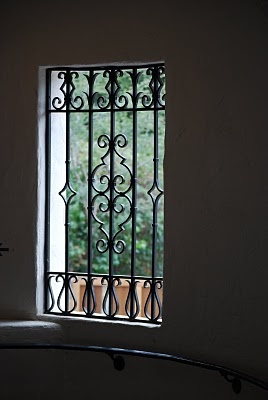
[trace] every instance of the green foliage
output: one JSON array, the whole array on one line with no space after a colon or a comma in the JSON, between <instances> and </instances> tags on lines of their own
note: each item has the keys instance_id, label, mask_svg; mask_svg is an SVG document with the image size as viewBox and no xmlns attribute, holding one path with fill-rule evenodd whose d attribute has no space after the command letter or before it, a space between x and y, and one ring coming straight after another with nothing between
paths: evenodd
<instances>
[{"instance_id":1,"label":"green foliage","mask_svg":"<svg viewBox=\"0 0 268 400\"><path fill-rule=\"evenodd\" d=\"M88 154L89 140L88 136L89 118L87 113L74 112L71 116L71 182L73 187L77 192L70 205L70 270L83 272L87 271L88 247ZM153 153L154 144L153 115L152 111L138 112L137 119L137 203L136 226L136 274L143 276L150 275L152 260L152 231L153 203L147 192L152 187L154 174ZM116 149L120 155L114 154L115 162L114 167L115 173L124 176L124 183L118 178L116 188L121 191L126 190L130 184L131 177L128 168L132 171L133 131L133 116L131 111L116 112L115 123L115 135L125 135L128 142L124 147L122 141L117 143ZM109 157L103 158L108 149L103 140L98 142L101 135L106 135L110 138L110 112L94 113L92 120L93 143L92 148L92 169L103 163L94 176L94 185L99 191L107 187L107 180L101 180L102 175L109 176L110 170ZM119 196L116 202L117 209L123 211L114 214L114 233L123 229L115 238L125 242L124 251L120 254L113 252L115 274L129 274L131 266L131 249L132 217L126 222L131 211L129 201L123 196ZM100 224L92 217L92 246L90 250L93 258L92 263L93 271L99 273L108 273L108 250L102 253L96 249L99 240L106 239ZM157 253L158 267L157 274L161 276L163 267L163 229L164 217L162 196L159 202L158 213ZM158 114L159 126L159 186L163 189L163 168L165 116L161 110ZM109 234L109 212L101 212L102 203L107 203L107 199L97 196L94 206L93 213L96 218L103 223L103 228ZM100 76L96 80L94 89L107 99L107 93L104 88L108 80ZM131 82L127 73L119 79L122 90L118 95L127 92ZM139 90L146 92L148 85L148 77L141 75ZM85 82L81 79L76 86L79 92L79 84L82 89ZM133 193L131 189L127 194L131 203ZM98 193L93 189L93 197Z\"/></svg>"}]
</instances>

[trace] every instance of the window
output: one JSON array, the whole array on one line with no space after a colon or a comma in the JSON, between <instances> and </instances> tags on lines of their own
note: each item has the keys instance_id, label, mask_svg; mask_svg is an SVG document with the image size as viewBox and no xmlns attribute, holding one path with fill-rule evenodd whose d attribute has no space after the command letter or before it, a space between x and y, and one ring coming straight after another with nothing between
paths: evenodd
<instances>
[{"instance_id":1,"label":"window","mask_svg":"<svg viewBox=\"0 0 268 400\"><path fill-rule=\"evenodd\" d=\"M159 324L162 320L163 260L163 172L165 117L165 71L163 62L147 65L92 67L67 67L47 68L46 73L46 236L45 313L94 318L115 319Z\"/></svg>"}]
</instances>

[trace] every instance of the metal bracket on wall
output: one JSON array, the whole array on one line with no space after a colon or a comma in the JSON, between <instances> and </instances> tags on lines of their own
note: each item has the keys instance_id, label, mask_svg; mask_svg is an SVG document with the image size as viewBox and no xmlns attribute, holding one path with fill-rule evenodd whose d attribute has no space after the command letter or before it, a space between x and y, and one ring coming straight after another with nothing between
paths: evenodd
<instances>
[{"instance_id":1,"label":"metal bracket on wall","mask_svg":"<svg viewBox=\"0 0 268 400\"><path fill-rule=\"evenodd\" d=\"M1 247L3 243L0 243L0 252L0 256L2 256L2 253L1 252L5 251L8 252L9 250L9 248L3 247Z\"/></svg>"}]
</instances>

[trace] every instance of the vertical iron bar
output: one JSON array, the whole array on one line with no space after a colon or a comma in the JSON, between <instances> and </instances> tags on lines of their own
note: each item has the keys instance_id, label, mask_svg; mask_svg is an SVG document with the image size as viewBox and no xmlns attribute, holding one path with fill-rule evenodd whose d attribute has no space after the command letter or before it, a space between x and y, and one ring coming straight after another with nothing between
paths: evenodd
<instances>
[{"instance_id":1,"label":"vertical iron bar","mask_svg":"<svg viewBox=\"0 0 268 400\"><path fill-rule=\"evenodd\" d=\"M46 105L45 103L46 112L45 133L46 131L45 142L46 156L45 179L45 188L46 192L45 203L45 257L44 263L45 267L45 281L44 302L45 312L48 308L48 273L50 269L50 195L51 173L51 116L50 109L51 87L51 78L52 70L46 70Z\"/></svg>"},{"instance_id":2,"label":"vertical iron bar","mask_svg":"<svg viewBox=\"0 0 268 400\"><path fill-rule=\"evenodd\" d=\"M93 104L93 71L94 70L90 69L89 74L90 74L88 83L89 83L89 104L88 127L88 273L87 271L88 280L87 307L87 311L88 315L91 307L91 303L90 290L91 278L93 257L92 240L92 180L91 173L92 175L93 157L93 116L92 112Z\"/></svg>"},{"instance_id":3,"label":"vertical iron bar","mask_svg":"<svg viewBox=\"0 0 268 400\"><path fill-rule=\"evenodd\" d=\"M151 307L151 318L154 319L155 317L155 279L157 263L157 206L158 202L154 200L153 205L153 221L152 228L153 226L152 249L152 286ZM154 101L154 160L153 158L154 166L154 184L158 183L158 160L159 162L158 155L158 121L157 98L157 66L155 66L153 70L154 82L154 91L153 95Z\"/></svg>"},{"instance_id":4,"label":"vertical iron bar","mask_svg":"<svg viewBox=\"0 0 268 400\"><path fill-rule=\"evenodd\" d=\"M137 105L137 68L133 68L133 111L132 115L133 121L133 128L132 159L132 238L131 245L132 243L131 252L131 287L129 288L134 289L134 284L136 269L136 225L137 203L137 113L136 109ZM134 291L132 289L130 298L130 315L133 316L135 311L134 308Z\"/></svg>"},{"instance_id":5,"label":"vertical iron bar","mask_svg":"<svg viewBox=\"0 0 268 400\"><path fill-rule=\"evenodd\" d=\"M113 311L112 292L112 283L114 271L114 267L113 263L114 261L113 238L114 214L114 192L113 188L114 180L114 144L115 122L115 114L114 110L115 94L115 69L111 67L111 95L110 130L110 205L109 228L109 285L108 283L109 289L109 315L111 315Z\"/></svg>"},{"instance_id":6,"label":"vertical iron bar","mask_svg":"<svg viewBox=\"0 0 268 400\"><path fill-rule=\"evenodd\" d=\"M70 88L71 74L69 68L66 72L66 162L65 160L66 166L66 182L68 188L70 181L70 100L71 102L70 93ZM68 200L66 203L65 218L65 280L64 278L65 286L65 312L69 311L68 310L68 302L69 298L68 287L68 283L69 261L69 227L70 223L69 218L69 204ZM68 196L67 190L65 195Z\"/></svg>"}]
</instances>

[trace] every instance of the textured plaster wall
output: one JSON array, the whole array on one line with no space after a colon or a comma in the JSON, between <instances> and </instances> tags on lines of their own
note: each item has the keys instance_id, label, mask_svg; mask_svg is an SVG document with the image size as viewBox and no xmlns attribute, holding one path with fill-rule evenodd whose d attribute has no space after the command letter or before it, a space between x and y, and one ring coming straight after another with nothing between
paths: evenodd
<instances>
[{"instance_id":1,"label":"textured plaster wall","mask_svg":"<svg viewBox=\"0 0 268 400\"><path fill-rule=\"evenodd\" d=\"M37 128L37 109L42 100L38 95L44 88L38 84L38 66L162 60L166 62L167 86L167 119L165 165L165 262L164 321L161 327L150 328L79 320L58 320L61 340L69 342L127 347L170 352L225 365L268 379L267 345L268 329L268 267L267 224L268 188L267 181L268 121L267 117L268 93L268 19L255 1L168 1L129 2L125 1L28 2L13 1L0 5L0 49L1 53L0 174L1 189L0 204L0 241L11 249L0 260L0 315L2 319L35 319L42 302L42 295L36 295L36 285L41 289L43 239L42 234L44 179L42 124L43 118L39 113L41 129ZM49 374L55 387L57 383L52 377L58 365L64 364L65 392L71 396L89 373L100 383L100 376L96 377L96 371L116 379L107 360L90 358L97 370L85 373L89 365L84 356L64 354L64 361L54 354L56 362L51 355L43 356L43 372ZM120 378L126 382L133 376L133 382L141 382L150 367L155 384L164 373L156 363L141 366L135 360ZM201 382L197 372L191 379L205 390L206 398L232 398L230 388L220 386L220 393L208 388L210 377ZM178 370L181 378L181 395L187 391L188 370L171 368L167 370L169 384L178 383ZM241 398L265 398L249 389ZM42 325L31 334L34 341L42 338ZM70 375L70 365L80 365L79 374ZM24 369L25 357L20 353L16 362ZM195 385L186 398L196 398ZM29 365L33 366L36 353L32 353ZM13 366L9 357L5 356L6 362ZM141 386L146 393L147 387L144 382ZM159 396L166 392L161 386Z\"/></svg>"}]
</instances>

